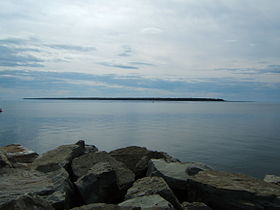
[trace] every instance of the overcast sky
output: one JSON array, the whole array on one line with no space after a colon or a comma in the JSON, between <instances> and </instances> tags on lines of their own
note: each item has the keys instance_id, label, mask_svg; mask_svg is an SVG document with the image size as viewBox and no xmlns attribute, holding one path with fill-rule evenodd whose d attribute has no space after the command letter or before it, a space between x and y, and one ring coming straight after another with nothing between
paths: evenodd
<instances>
[{"instance_id":1,"label":"overcast sky","mask_svg":"<svg viewBox=\"0 0 280 210\"><path fill-rule=\"evenodd\" d=\"M0 4L0 97L57 96L130 96L217 97L232 100L260 100L265 101L280 100L280 0L274 0L133 0L82 0L2 0Z\"/></svg>"}]
</instances>

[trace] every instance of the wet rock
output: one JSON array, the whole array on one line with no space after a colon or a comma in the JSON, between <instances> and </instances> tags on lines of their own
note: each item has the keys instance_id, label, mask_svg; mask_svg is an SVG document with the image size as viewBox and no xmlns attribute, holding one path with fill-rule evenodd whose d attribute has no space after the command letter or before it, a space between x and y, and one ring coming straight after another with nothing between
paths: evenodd
<instances>
[{"instance_id":1,"label":"wet rock","mask_svg":"<svg viewBox=\"0 0 280 210\"><path fill-rule=\"evenodd\" d=\"M22 195L24 196L20 196L15 199L1 205L0 206L0 210L16 210L14 209L23 210L54 210L54 209L47 201L43 199L38 196L34 195Z\"/></svg>"},{"instance_id":2,"label":"wet rock","mask_svg":"<svg viewBox=\"0 0 280 210\"><path fill-rule=\"evenodd\" d=\"M183 202L183 204L182 204L184 208L184 210L213 210L205 204L200 202L193 202L191 203L187 202Z\"/></svg>"},{"instance_id":3,"label":"wet rock","mask_svg":"<svg viewBox=\"0 0 280 210\"><path fill-rule=\"evenodd\" d=\"M117 201L116 195L118 195L118 191L116 173L108 162L100 162L96 164L91 168L90 168L86 175L83 176L78 179L75 183L75 184L83 199L86 204L95 203L113 203Z\"/></svg>"},{"instance_id":4,"label":"wet rock","mask_svg":"<svg viewBox=\"0 0 280 210\"><path fill-rule=\"evenodd\" d=\"M132 146L124 148L123 148L111 151L109 154L117 160L124 163L127 167L135 173L136 177L142 177L146 174L148 163L150 159L163 159L167 161L168 162L178 162L178 160L170 156L166 153L163 152L151 151L144 147Z\"/></svg>"},{"instance_id":5,"label":"wet rock","mask_svg":"<svg viewBox=\"0 0 280 210\"><path fill-rule=\"evenodd\" d=\"M190 179L189 180L188 190L186 192L188 198L193 201L198 200L203 202L214 209L225 209L229 210L248 209L280 209L280 187L276 185L267 183L261 180L250 177L243 175L211 170L204 170L206 171L201 171Z\"/></svg>"},{"instance_id":6,"label":"wet rock","mask_svg":"<svg viewBox=\"0 0 280 210\"><path fill-rule=\"evenodd\" d=\"M26 148L19 144L12 144L0 148L0 150L4 151L6 153L7 157L11 163L30 163L34 161L38 156L39 155L35 152Z\"/></svg>"},{"instance_id":7,"label":"wet rock","mask_svg":"<svg viewBox=\"0 0 280 210\"><path fill-rule=\"evenodd\" d=\"M169 162L169 163L162 159L152 159L149 163L147 174L147 176L158 176L164 178L164 179L172 190L185 190L187 186L188 181L192 176L200 171L205 170L210 170L211 168L204 164L196 162Z\"/></svg>"},{"instance_id":8,"label":"wet rock","mask_svg":"<svg viewBox=\"0 0 280 210\"><path fill-rule=\"evenodd\" d=\"M72 162L72 169L74 176L78 177L82 177L88 173L89 169L99 162L105 162L109 163L111 167L112 167L116 174L118 186L120 193L119 195L124 195L126 190L131 186L135 178L135 177L134 173L130 170L122 163L118 161L105 152L91 152L74 159Z\"/></svg>"},{"instance_id":9,"label":"wet rock","mask_svg":"<svg viewBox=\"0 0 280 210\"><path fill-rule=\"evenodd\" d=\"M1 170L0 177L0 205L4 205L12 201L17 199L17 197L29 193L37 195L46 200L56 209L62 209L71 207L71 197L73 193L73 187L70 182L68 178L68 173L62 168L53 172L46 174L38 171L32 170L27 170L15 168L11 168L9 169Z\"/></svg>"},{"instance_id":10,"label":"wet rock","mask_svg":"<svg viewBox=\"0 0 280 210\"><path fill-rule=\"evenodd\" d=\"M69 171L69 167L73 159L83 154L85 149L82 144L78 145L74 144L70 145L64 145L60 146L53 150L47 152L38 157L31 165L32 169L47 173L47 172L54 171L61 167L65 168L68 172Z\"/></svg>"},{"instance_id":11,"label":"wet rock","mask_svg":"<svg viewBox=\"0 0 280 210\"><path fill-rule=\"evenodd\" d=\"M159 208L163 210L170 210L175 208L167 201L159 195L155 194L154 195L150 195L133 198L125 201L119 204L119 206L138 207L142 208L140 209L153 208Z\"/></svg>"},{"instance_id":12,"label":"wet rock","mask_svg":"<svg viewBox=\"0 0 280 210\"><path fill-rule=\"evenodd\" d=\"M172 191L166 183L163 178L159 177L145 177L134 182L132 187L128 189L128 191L125 197L127 199L143 196L157 194L161 196L163 198L168 201L177 209L183 209L178 200Z\"/></svg>"},{"instance_id":13,"label":"wet rock","mask_svg":"<svg viewBox=\"0 0 280 210\"><path fill-rule=\"evenodd\" d=\"M0 169L4 167L6 167L11 168L12 166L12 165L8 159L6 153L5 152L0 150Z\"/></svg>"},{"instance_id":14,"label":"wet rock","mask_svg":"<svg viewBox=\"0 0 280 210\"><path fill-rule=\"evenodd\" d=\"M266 175L264 178L264 180L265 182L275 184L280 186L280 177L275 175Z\"/></svg>"},{"instance_id":15,"label":"wet rock","mask_svg":"<svg viewBox=\"0 0 280 210\"><path fill-rule=\"evenodd\" d=\"M78 207L71 209L72 210L141 210L141 208L139 207L122 207L115 204L98 203L94 203L96 204L90 204Z\"/></svg>"}]
</instances>

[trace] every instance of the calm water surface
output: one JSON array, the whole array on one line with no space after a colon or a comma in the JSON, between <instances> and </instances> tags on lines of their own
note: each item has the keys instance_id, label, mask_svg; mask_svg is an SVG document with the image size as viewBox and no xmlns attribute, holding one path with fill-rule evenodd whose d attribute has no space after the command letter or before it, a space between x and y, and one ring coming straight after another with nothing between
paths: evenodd
<instances>
[{"instance_id":1,"label":"calm water surface","mask_svg":"<svg viewBox=\"0 0 280 210\"><path fill-rule=\"evenodd\" d=\"M133 145L144 146L150 149L165 151L183 161L198 161L206 163L217 169L247 174L257 177L262 177L266 174L280 174L280 104L276 104L205 102L122 102L112 101L43 101L22 100L18 101L0 101L0 106L5 111L0 114L0 146L13 143L19 143L40 153L47 151L59 145L73 143L80 139L84 139L89 144L94 144L101 150L109 151L118 148Z\"/></svg>"}]
</instances>

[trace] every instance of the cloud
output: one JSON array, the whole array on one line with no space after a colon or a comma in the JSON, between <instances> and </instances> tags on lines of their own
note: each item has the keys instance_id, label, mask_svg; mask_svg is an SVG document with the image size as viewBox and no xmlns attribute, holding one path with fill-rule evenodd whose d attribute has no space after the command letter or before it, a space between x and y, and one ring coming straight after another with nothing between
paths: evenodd
<instances>
[{"instance_id":1,"label":"cloud","mask_svg":"<svg viewBox=\"0 0 280 210\"><path fill-rule=\"evenodd\" d=\"M0 66L9 67L23 66L26 67L43 67L43 63L42 65L43 60L36 57L28 54L24 52L32 51L34 50L26 48L24 49L18 49L9 47L1 46L0 47Z\"/></svg>"},{"instance_id":2,"label":"cloud","mask_svg":"<svg viewBox=\"0 0 280 210\"><path fill-rule=\"evenodd\" d=\"M144 34L158 34L162 32L163 31L159 28L155 27L148 27L143 29L140 31Z\"/></svg>"},{"instance_id":3,"label":"cloud","mask_svg":"<svg viewBox=\"0 0 280 210\"><path fill-rule=\"evenodd\" d=\"M124 69L139 69L138 67L129 65L117 64L106 62L98 62L96 63L103 66L110 67Z\"/></svg>"},{"instance_id":4,"label":"cloud","mask_svg":"<svg viewBox=\"0 0 280 210\"><path fill-rule=\"evenodd\" d=\"M59 44L50 44L45 46L55 49L62 50L68 50L79 51L86 52L90 51L94 51L97 49L94 47L87 47L75 45L71 45Z\"/></svg>"},{"instance_id":5,"label":"cloud","mask_svg":"<svg viewBox=\"0 0 280 210\"><path fill-rule=\"evenodd\" d=\"M125 57L131 56L133 52L131 47L127 46L129 45L125 45L123 46L122 47L122 51L117 55Z\"/></svg>"}]
</instances>

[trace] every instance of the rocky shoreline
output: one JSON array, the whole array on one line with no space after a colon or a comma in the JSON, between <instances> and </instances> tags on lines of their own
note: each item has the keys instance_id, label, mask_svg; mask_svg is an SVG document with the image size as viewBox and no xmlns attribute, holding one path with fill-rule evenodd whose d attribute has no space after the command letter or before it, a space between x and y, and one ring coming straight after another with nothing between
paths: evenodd
<instances>
[{"instance_id":1,"label":"rocky shoreline","mask_svg":"<svg viewBox=\"0 0 280 210\"><path fill-rule=\"evenodd\" d=\"M110 152L100 151L93 145L87 145L81 140L75 144L63 145L41 155L27 149L20 145L10 145L0 148L0 210L21 209L25 210L58 209L87 210L106 209L110 210L125 209L156 209L160 210L179 209L184 210L231 210L246 209L250 210L265 209L273 210L280 209L280 176L268 175L262 180L243 175L214 170L202 163L190 162L181 162L164 152L151 151L143 147L132 146L115 150Z\"/></svg>"}]
</instances>

